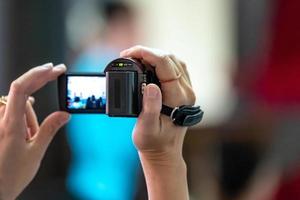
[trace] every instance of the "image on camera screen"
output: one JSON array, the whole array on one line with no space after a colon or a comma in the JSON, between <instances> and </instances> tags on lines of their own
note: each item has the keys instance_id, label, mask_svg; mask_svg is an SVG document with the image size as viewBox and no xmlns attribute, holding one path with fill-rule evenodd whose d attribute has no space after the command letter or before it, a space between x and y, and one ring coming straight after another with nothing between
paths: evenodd
<instances>
[{"instance_id":1,"label":"image on camera screen","mask_svg":"<svg viewBox=\"0 0 300 200\"><path fill-rule=\"evenodd\" d=\"M69 76L67 79L67 107L68 109L93 110L105 110L106 102L106 82L105 77L97 76Z\"/></svg>"}]
</instances>

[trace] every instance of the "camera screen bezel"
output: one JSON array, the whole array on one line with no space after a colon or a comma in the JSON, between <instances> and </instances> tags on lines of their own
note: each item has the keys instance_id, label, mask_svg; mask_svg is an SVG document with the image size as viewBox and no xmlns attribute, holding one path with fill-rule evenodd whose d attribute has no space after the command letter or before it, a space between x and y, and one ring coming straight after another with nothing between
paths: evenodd
<instances>
[{"instance_id":1,"label":"camera screen bezel","mask_svg":"<svg viewBox=\"0 0 300 200\"><path fill-rule=\"evenodd\" d=\"M67 73L60 76L59 76L58 80L59 100L59 104L60 110L65 111L69 113L75 114L78 113L90 113L105 114L106 108L102 109L69 109L67 105L67 90L68 78L73 76L92 77L104 77L106 80L106 77L104 73ZM105 87L106 89L106 84Z\"/></svg>"}]
</instances>

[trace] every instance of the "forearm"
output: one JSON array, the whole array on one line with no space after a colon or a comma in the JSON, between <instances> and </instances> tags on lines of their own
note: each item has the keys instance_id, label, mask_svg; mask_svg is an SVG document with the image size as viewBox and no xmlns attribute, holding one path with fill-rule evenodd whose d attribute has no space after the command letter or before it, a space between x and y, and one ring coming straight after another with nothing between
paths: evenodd
<instances>
[{"instance_id":1,"label":"forearm","mask_svg":"<svg viewBox=\"0 0 300 200\"><path fill-rule=\"evenodd\" d=\"M145 155L144 153L139 153L139 154L146 180L148 191L149 200L185 200L189 199L188 189L187 182L187 174L186 165L182 157L183 156L172 156L158 155L158 156L162 158L157 159L157 155Z\"/></svg>"}]
</instances>

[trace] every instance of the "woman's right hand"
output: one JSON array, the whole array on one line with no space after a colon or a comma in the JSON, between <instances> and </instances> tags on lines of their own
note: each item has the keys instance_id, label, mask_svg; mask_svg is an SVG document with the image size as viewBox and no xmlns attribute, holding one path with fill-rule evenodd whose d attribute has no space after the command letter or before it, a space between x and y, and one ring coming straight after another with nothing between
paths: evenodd
<instances>
[{"instance_id":1,"label":"woman's right hand","mask_svg":"<svg viewBox=\"0 0 300 200\"><path fill-rule=\"evenodd\" d=\"M155 67L156 74L161 83L161 89L156 85L150 84L144 89L143 103L143 107L133 133L133 140L135 145L138 150L145 174L149 193L149 199L170 199L174 200L179 199L188 199L188 193L186 175L186 167L182 155L182 148L187 128L174 125L169 116L161 114L162 103L170 107L175 107L183 105L194 105L195 101L195 94L192 88L189 76L185 63L180 60L175 56L159 50L140 46L136 46L121 52L121 57L130 57L137 58Z\"/></svg>"},{"instance_id":2,"label":"woman's right hand","mask_svg":"<svg viewBox=\"0 0 300 200\"><path fill-rule=\"evenodd\" d=\"M149 84L144 91L143 107L134 131L133 138L135 144L139 152L145 155L155 153L172 155L181 158L182 146L184 138L187 129L188 128L174 125L170 118L160 113L162 104L172 107L175 107L183 105L194 105L195 101L195 94L192 88L188 72L184 63L175 56L159 50L140 46L136 46L122 52L120 56L127 57L131 57L140 59L152 65L155 69L157 76L161 83L161 89L157 86L153 84ZM179 78L177 76L181 74ZM173 80L171 81L166 81L167 80Z\"/></svg>"}]
</instances>

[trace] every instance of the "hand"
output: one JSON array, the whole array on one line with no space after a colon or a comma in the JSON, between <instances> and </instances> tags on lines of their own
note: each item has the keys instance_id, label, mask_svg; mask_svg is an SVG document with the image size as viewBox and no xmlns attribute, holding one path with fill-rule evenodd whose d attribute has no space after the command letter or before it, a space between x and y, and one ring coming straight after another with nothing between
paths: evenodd
<instances>
[{"instance_id":1,"label":"hand","mask_svg":"<svg viewBox=\"0 0 300 200\"><path fill-rule=\"evenodd\" d=\"M126 57L131 57L141 59L155 67L155 71L160 81L175 79L181 72L182 76L179 79L161 84L161 92L159 87L153 84L149 84L145 89L143 100L143 109L138 119L133 135L133 140L139 152L147 154L155 153L162 154L166 153L171 154L181 155L182 146L187 128L174 125L168 116L162 115L160 112L162 103L168 106L173 107L184 105L194 105L195 101L195 95L193 91L188 73L184 63L174 56L161 51L140 46L136 46L122 52L121 51L121 56Z\"/></svg>"},{"instance_id":2,"label":"hand","mask_svg":"<svg viewBox=\"0 0 300 200\"><path fill-rule=\"evenodd\" d=\"M53 80L66 71L65 65L59 65L54 68L52 63L31 69L12 83L7 100L7 105L1 105L0 108L0 199L10 200L11 199L15 199L31 181L39 169L40 163L48 146L58 129L68 121L69 115L64 112L57 112L53 113L46 118L43 123L39 126L35 113L32 107L33 98L28 97L33 93L42 87L48 82Z\"/></svg>"},{"instance_id":3,"label":"hand","mask_svg":"<svg viewBox=\"0 0 300 200\"><path fill-rule=\"evenodd\" d=\"M133 132L133 140L135 145L139 152L146 178L150 199L188 199L188 194L186 176L186 168L182 156L182 148L187 128L174 125L170 118L160 113L162 103L168 106L173 107L184 105L194 105L195 101L195 95L192 88L190 79L185 64L175 56L161 51L140 46L136 46L124 51L120 53L122 57L130 57L137 58L155 67L156 74L161 83L161 90L155 84L149 84L145 89L143 99L143 108ZM180 79L175 78L181 74ZM164 185L161 186L162 181Z\"/></svg>"}]
</instances>

